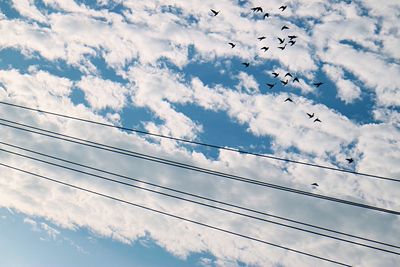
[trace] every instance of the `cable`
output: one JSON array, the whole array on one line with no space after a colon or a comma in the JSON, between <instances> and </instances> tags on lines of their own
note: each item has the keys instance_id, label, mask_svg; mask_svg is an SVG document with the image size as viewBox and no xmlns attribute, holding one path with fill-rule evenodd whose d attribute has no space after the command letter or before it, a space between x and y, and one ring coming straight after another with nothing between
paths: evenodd
<instances>
[{"instance_id":1,"label":"cable","mask_svg":"<svg viewBox=\"0 0 400 267\"><path fill-rule=\"evenodd\" d=\"M164 159L162 158L151 156L145 154L114 147L91 141L43 129L19 123L14 122L0 118L0 121L4 121L30 128L37 129L44 132L55 134L51 135L22 128L6 124L0 123L0 125L24 131L49 137L69 142L74 143L107 151L128 156L142 159L167 165L190 170L215 176L243 182L275 189L279 190L307 196L326 200L358 207L382 212L396 215L400 215L400 211L392 210L360 203L313 193L269 183L264 182L235 175L219 172L204 168L202 168L192 165ZM82 142L76 141L65 138L54 136L55 135L64 136L72 139L84 141Z\"/></svg>"},{"instance_id":2,"label":"cable","mask_svg":"<svg viewBox=\"0 0 400 267\"><path fill-rule=\"evenodd\" d=\"M379 179L397 182L400 182L400 179L393 178L389 177L376 175L354 171L349 169L344 169L332 167L324 165L315 164L302 161L293 160L285 158L242 150L201 142L190 140L164 135L154 133L137 129L130 128L118 126L111 124L103 123L81 118L53 112L43 110L20 105L10 103L2 101L0 101L0 104L7 105L13 107L42 113L74 120L82 122L94 124L136 133L168 139L180 142L203 146L218 149L245 154L266 158L274 160L281 161L303 165L311 167L320 168L340 172L363 176L371 178Z\"/></svg>"},{"instance_id":3,"label":"cable","mask_svg":"<svg viewBox=\"0 0 400 267\"><path fill-rule=\"evenodd\" d=\"M312 234L334 239L336 240L353 244L393 254L400 255L400 253L393 251L376 247L361 243L325 234L301 228L294 226L273 221L262 218L239 212L234 211L200 202L170 194L134 185L99 175L79 170L47 161L39 159L25 155L0 148L0 152L1 151L21 157L36 161L50 165L65 169L100 179L105 180L141 190L147 191L153 193L177 199L199 205L218 210L253 219L269 223L296 230L301 231Z\"/></svg>"},{"instance_id":4,"label":"cable","mask_svg":"<svg viewBox=\"0 0 400 267\"><path fill-rule=\"evenodd\" d=\"M127 204L150 211L164 215L170 217L195 224L212 229L232 235L237 236L254 241L272 246L286 250L303 255L318 259L324 261L336 264L343 266L351 267L351 265L347 264L320 256L283 246L279 245L263 240L242 234L221 228L197 221L155 209L151 208L138 204L115 197L102 193L82 187L51 178L28 171L12 166L0 162L0 166L2 166L11 169L34 176L43 179L50 181L83 191L110 199L116 201Z\"/></svg>"},{"instance_id":5,"label":"cable","mask_svg":"<svg viewBox=\"0 0 400 267\"><path fill-rule=\"evenodd\" d=\"M362 237L338 231L295 220L252 209L237 205L217 200L199 195L194 194L183 191L160 185L148 182L123 175L111 172L75 162L46 154L25 148L0 141L0 144L14 148L45 157L59 161L85 168L128 180L152 186L158 188L185 195L227 206L258 214L263 215L282 220L314 228L321 230L354 238L378 244L400 249L400 246L395 245ZM2 151L11 153L17 155L21 155L18 153L11 152L7 150L0 149ZM45 161L38 160L38 161L44 162ZM36 160L38 159L34 159L31 160Z\"/></svg>"}]
</instances>

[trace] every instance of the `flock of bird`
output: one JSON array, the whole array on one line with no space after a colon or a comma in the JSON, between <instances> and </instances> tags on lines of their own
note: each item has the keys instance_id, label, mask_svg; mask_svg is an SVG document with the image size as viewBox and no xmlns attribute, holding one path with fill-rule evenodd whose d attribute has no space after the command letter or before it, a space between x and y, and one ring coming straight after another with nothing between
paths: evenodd
<instances>
[{"instance_id":1,"label":"flock of bird","mask_svg":"<svg viewBox=\"0 0 400 267\"><path fill-rule=\"evenodd\" d=\"M278 82L270 82L265 84L271 89L279 82L284 86L288 85L291 78L293 83L300 83L299 78L288 72L284 75L279 75L281 74L275 71L271 73L274 79L278 79ZM279 43L277 48L281 50L285 50L288 45L292 46L296 44L298 36L294 35L288 35L285 38L277 37ZM263 18L264 20L270 17L270 13L266 12L265 14L262 7L257 6L250 9L253 13L264 13ZM314 122L321 123L322 121L312 113L306 113L310 119ZM283 5L278 8L282 13L287 9L287 5ZM324 84L323 82L314 82L313 85L317 88ZM262 46L260 50L266 52L271 48L267 46ZM211 11L214 17L218 15L221 12L211 9ZM246 68L250 67L250 62L242 62L241 64ZM289 30L290 28L284 24L281 28L281 31ZM354 162L353 158L346 158L346 161L350 164ZM258 41L262 41L268 37L265 36L257 37ZM236 44L232 42L229 42L231 49L235 49ZM289 97L283 101L294 103L294 101ZM312 186L317 187L319 186L318 183L313 183ZM283 78L281 80L279 76Z\"/></svg>"}]
</instances>

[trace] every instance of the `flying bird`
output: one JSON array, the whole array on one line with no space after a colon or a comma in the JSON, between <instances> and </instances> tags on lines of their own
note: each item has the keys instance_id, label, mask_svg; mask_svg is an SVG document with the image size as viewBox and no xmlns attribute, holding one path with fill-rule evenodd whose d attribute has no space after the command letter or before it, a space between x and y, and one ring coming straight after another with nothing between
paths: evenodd
<instances>
[{"instance_id":1,"label":"flying bird","mask_svg":"<svg viewBox=\"0 0 400 267\"><path fill-rule=\"evenodd\" d=\"M311 114L309 113L306 114L309 116L309 120L310 119L314 117L314 113Z\"/></svg>"},{"instance_id":2,"label":"flying bird","mask_svg":"<svg viewBox=\"0 0 400 267\"><path fill-rule=\"evenodd\" d=\"M317 87L317 88L321 86L323 83L321 82L316 82L318 83L313 83L313 85Z\"/></svg>"},{"instance_id":3,"label":"flying bird","mask_svg":"<svg viewBox=\"0 0 400 267\"><path fill-rule=\"evenodd\" d=\"M286 73L284 77L290 76L288 77L293 77L291 73L287 72L289 73Z\"/></svg>"},{"instance_id":4,"label":"flying bird","mask_svg":"<svg viewBox=\"0 0 400 267\"><path fill-rule=\"evenodd\" d=\"M246 68L249 67L250 63L246 62L242 63L242 66L243 64Z\"/></svg>"},{"instance_id":5,"label":"flying bird","mask_svg":"<svg viewBox=\"0 0 400 267\"><path fill-rule=\"evenodd\" d=\"M279 76L279 73L273 72L272 73L272 74L274 77L275 78Z\"/></svg>"},{"instance_id":6,"label":"flying bird","mask_svg":"<svg viewBox=\"0 0 400 267\"><path fill-rule=\"evenodd\" d=\"M286 43L284 46L280 46L278 47L279 49L284 50L286 47Z\"/></svg>"},{"instance_id":7,"label":"flying bird","mask_svg":"<svg viewBox=\"0 0 400 267\"><path fill-rule=\"evenodd\" d=\"M275 85L276 83L273 84L267 83L267 85L271 90Z\"/></svg>"},{"instance_id":8,"label":"flying bird","mask_svg":"<svg viewBox=\"0 0 400 267\"><path fill-rule=\"evenodd\" d=\"M255 7L250 9L254 12L263 12L263 9L260 7Z\"/></svg>"},{"instance_id":9,"label":"flying bird","mask_svg":"<svg viewBox=\"0 0 400 267\"><path fill-rule=\"evenodd\" d=\"M293 104L293 100L291 98L287 98L284 102L292 102Z\"/></svg>"},{"instance_id":10,"label":"flying bird","mask_svg":"<svg viewBox=\"0 0 400 267\"><path fill-rule=\"evenodd\" d=\"M270 47L265 47L265 46L260 49L265 51L263 52L266 52L269 48Z\"/></svg>"},{"instance_id":11,"label":"flying bird","mask_svg":"<svg viewBox=\"0 0 400 267\"><path fill-rule=\"evenodd\" d=\"M287 7L288 6L280 6L279 9L283 12Z\"/></svg>"},{"instance_id":12,"label":"flying bird","mask_svg":"<svg viewBox=\"0 0 400 267\"><path fill-rule=\"evenodd\" d=\"M354 162L353 158L346 158L346 159L348 162L350 164Z\"/></svg>"},{"instance_id":13,"label":"flying bird","mask_svg":"<svg viewBox=\"0 0 400 267\"><path fill-rule=\"evenodd\" d=\"M289 27L285 25L281 28L282 31L288 29L289 29Z\"/></svg>"},{"instance_id":14,"label":"flying bird","mask_svg":"<svg viewBox=\"0 0 400 267\"><path fill-rule=\"evenodd\" d=\"M261 41L267 38L265 36L261 36L261 37L256 38L260 41Z\"/></svg>"},{"instance_id":15,"label":"flying bird","mask_svg":"<svg viewBox=\"0 0 400 267\"><path fill-rule=\"evenodd\" d=\"M318 187L319 186L318 183L314 183L310 185Z\"/></svg>"},{"instance_id":16,"label":"flying bird","mask_svg":"<svg viewBox=\"0 0 400 267\"><path fill-rule=\"evenodd\" d=\"M263 17L263 19L268 18L269 17L269 13L265 13Z\"/></svg>"},{"instance_id":17,"label":"flying bird","mask_svg":"<svg viewBox=\"0 0 400 267\"><path fill-rule=\"evenodd\" d=\"M283 38L283 39L278 37L277 39L279 40L280 44L283 44L285 42L285 38Z\"/></svg>"},{"instance_id":18,"label":"flying bird","mask_svg":"<svg viewBox=\"0 0 400 267\"><path fill-rule=\"evenodd\" d=\"M320 122L322 121L318 118L317 118L313 121L316 122Z\"/></svg>"},{"instance_id":19,"label":"flying bird","mask_svg":"<svg viewBox=\"0 0 400 267\"><path fill-rule=\"evenodd\" d=\"M210 9L211 11L214 15L215 16L217 16L218 15L220 11L216 11L212 9Z\"/></svg>"},{"instance_id":20,"label":"flying bird","mask_svg":"<svg viewBox=\"0 0 400 267\"><path fill-rule=\"evenodd\" d=\"M295 41L291 40L287 43L291 44L289 45L292 46L297 42Z\"/></svg>"},{"instance_id":21,"label":"flying bird","mask_svg":"<svg viewBox=\"0 0 400 267\"><path fill-rule=\"evenodd\" d=\"M284 86L288 84L288 80L284 81L281 80L281 82Z\"/></svg>"},{"instance_id":22,"label":"flying bird","mask_svg":"<svg viewBox=\"0 0 400 267\"><path fill-rule=\"evenodd\" d=\"M298 37L295 35L290 35L287 37L291 40L295 39L296 38Z\"/></svg>"},{"instance_id":23,"label":"flying bird","mask_svg":"<svg viewBox=\"0 0 400 267\"><path fill-rule=\"evenodd\" d=\"M293 84L295 82L300 82L298 78L299 77L295 77L293 80Z\"/></svg>"},{"instance_id":24,"label":"flying bird","mask_svg":"<svg viewBox=\"0 0 400 267\"><path fill-rule=\"evenodd\" d=\"M232 46L230 47L233 48L237 45L231 42L227 43Z\"/></svg>"}]
</instances>

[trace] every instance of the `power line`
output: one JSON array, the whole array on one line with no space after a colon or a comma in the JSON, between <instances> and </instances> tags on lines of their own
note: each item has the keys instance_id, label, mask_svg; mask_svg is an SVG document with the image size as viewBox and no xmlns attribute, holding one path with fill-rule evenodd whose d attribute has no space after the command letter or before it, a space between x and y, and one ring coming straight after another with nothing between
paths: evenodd
<instances>
[{"instance_id":1,"label":"power line","mask_svg":"<svg viewBox=\"0 0 400 267\"><path fill-rule=\"evenodd\" d=\"M2 166L11 169L43 179L50 181L83 191L110 199L116 201L130 205L160 214L177 219L195 224L222 232L232 235L241 237L250 240L265 244L279 248L299 254L339 265L349 267L352 265L347 264L310 253L275 244L267 241L239 233L197 221L162 211L128 201L115 197L102 193L72 184L64 182L28 171L9 165L0 162L0 166Z\"/></svg>"},{"instance_id":2,"label":"power line","mask_svg":"<svg viewBox=\"0 0 400 267\"><path fill-rule=\"evenodd\" d=\"M362 240L378 244L400 249L400 246L395 245L384 242L378 241L339 231L330 229L299 221L280 216L274 215L270 213L263 212L226 202L183 191L149 182L135 178L129 177L125 175L115 173L90 166L61 158L36 151L22 147L0 141L0 144L14 148L45 157L81 167L110 175L132 181L148 185L165 190L180 194L189 196L227 206L258 214L263 215L282 220L329 232ZM19 153L14 153L8 150L0 149L5 152L8 152L13 154L20 155ZM42 162L44 161L38 160Z\"/></svg>"},{"instance_id":3,"label":"power line","mask_svg":"<svg viewBox=\"0 0 400 267\"><path fill-rule=\"evenodd\" d=\"M190 144L197 145L218 149L261 157L274 160L297 164L334 171L341 172L373 178L378 179L386 180L396 182L400 182L400 179L384 176L377 175L354 171L349 169L338 168L295 160L269 155L253 152L216 145L197 141L174 137L166 135L159 134L137 129L124 127L95 121L63 114L54 112L47 111L21 105L0 101L0 104L7 105L13 107L42 113L55 116L78 121L103 126L146 135L167 139Z\"/></svg>"},{"instance_id":4,"label":"power line","mask_svg":"<svg viewBox=\"0 0 400 267\"><path fill-rule=\"evenodd\" d=\"M25 124L14 122L0 118L0 121L6 121L10 123L45 132L55 134L52 135L22 128L2 123L0 125L28 132L45 136L56 139L78 144L103 150L119 154L142 159L149 161L194 171L228 179L234 180L284 191L302 195L326 200L353 206L382 212L396 215L400 215L400 211L393 210L365 204L332 197L291 188L274 184L230 174L225 173L178 162L148 155L146 154L136 152L99 143L79 138L64 134L62 134L36 127L30 126ZM62 136L70 138L69 139L57 136ZM79 140L81 141L74 141Z\"/></svg>"},{"instance_id":5,"label":"power line","mask_svg":"<svg viewBox=\"0 0 400 267\"><path fill-rule=\"evenodd\" d=\"M239 212L234 211L216 206L211 205L201 202L158 191L134 185L99 175L79 170L69 167L51 162L39 159L4 149L0 148L0 152L1 151L21 157L36 161L50 165L65 169L100 179L130 187L173 198L214 209L253 219L268 223L273 224L292 229L308 233L325 237L352 244L377 250L384 252L393 254L400 255L400 253L393 251L349 240L325 234L290 225L274 221L269 220L251 215ZM397 247L393 245L389 246ZM100 170L98 171L105 172Z\"/></svg>"}]
</instances>

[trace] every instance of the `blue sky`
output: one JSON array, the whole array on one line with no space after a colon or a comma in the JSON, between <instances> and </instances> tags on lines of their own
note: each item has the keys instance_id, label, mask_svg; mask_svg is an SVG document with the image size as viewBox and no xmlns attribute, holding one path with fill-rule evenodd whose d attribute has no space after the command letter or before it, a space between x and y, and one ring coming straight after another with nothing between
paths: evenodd
<instances>
[{"instance_id":1,"label":"blue sky","mask_svg":"<svg viewBox=\"0 0 400 267\"><path fill-rule=\"evenodd\" d=\"M287 11L278 11L282 1L206 1L28 0L12 0L0 2L0 100L171 136L326 165L396 178L400 177L400 109L400 82L394 78L400 76L400 55L397 16L400 6L395 0L379 3L375 1L319 1L295 0L287 2ZM17 173L2 171L0 189L0 247L6 256L0 257L0 265L17 266L310 266L319 262L255 243L221 235L149 213L109 202ZM160 184L297 219L385 240L395 243L394 233L399 233L398 218L258 188L95 150L23 133L0 127L2 141ZM143 136L17 110L0 105L0 112L5 118L120 147L295 188L399 210L398 185L350 175L267 160L251 156ZM219 213L205 208L128 189L2 153L0 161L115 195L149 206L265 239L269 241L364 266L389 266L398 260L332 241ZM297 35L296 44L282 51L278 50L278 37L288 39L288 35ZM299 83L280 84L287 71L300 79ZM249 11L253 6L261 6L271 16L263 21L262 14ZM323 122L315 124L306 113L313 113ZM211 16L210 9L221 10L217 17ZM318 89L312 84L319 81L324 83ZM345 159L351 157L356 161L349 165ZM365 220L378 223L365 227ZM288 31L280 31L283 25L290 26ZM259 49L264 46L270 47L266 53ZM281 75L276 79L271 74L275 71ZM289 96L295 103L283 102ZM277 83L271 90L266 83ZM258 41L259 36L266 36L266 40ZM319 182L318 189L309 185ZM227 42L235 42L233 50ZM250 62L246 69L242 62Z\"/></svg>"}]
</instances>

